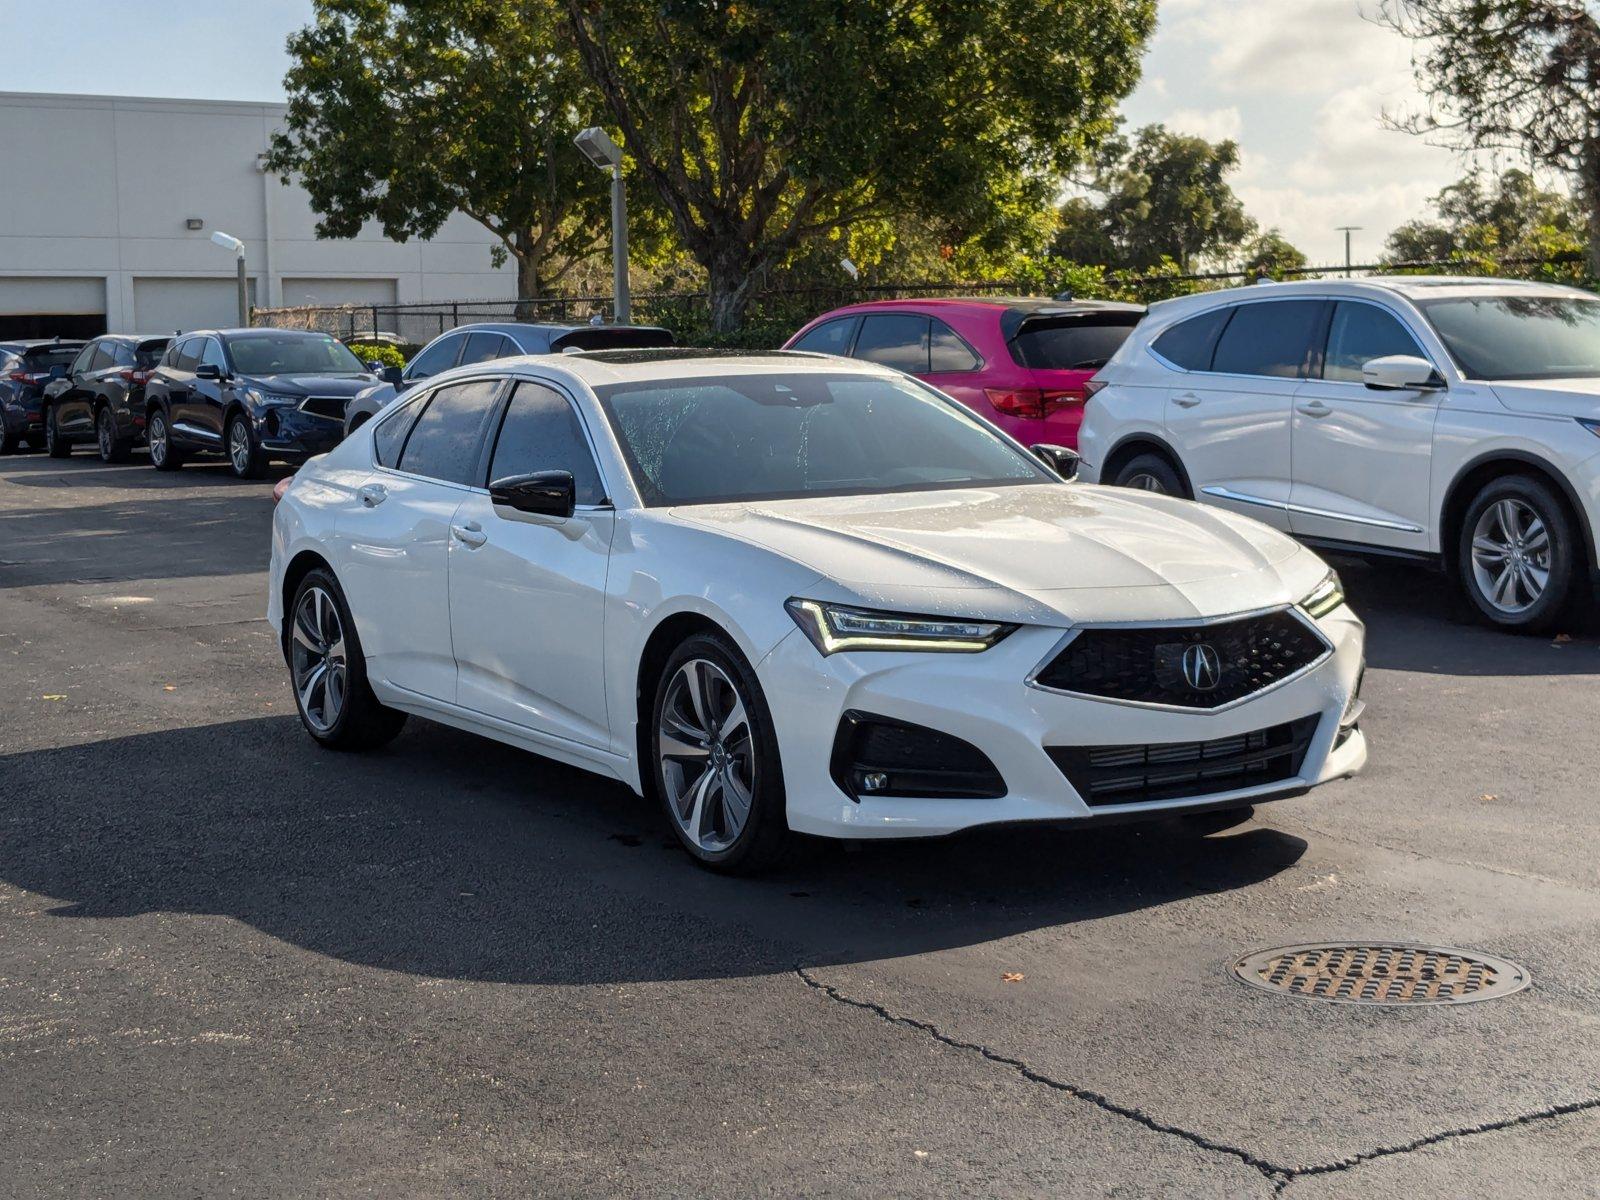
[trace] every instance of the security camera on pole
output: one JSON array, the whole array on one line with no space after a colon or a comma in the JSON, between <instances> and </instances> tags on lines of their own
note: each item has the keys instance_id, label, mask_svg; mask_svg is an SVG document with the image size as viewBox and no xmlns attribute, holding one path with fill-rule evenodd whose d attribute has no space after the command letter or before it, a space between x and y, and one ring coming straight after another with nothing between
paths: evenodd
<instances>
[{"instance_id":1,"label":"security camera on pole","mask_svg":"<svg viewBox=\"0 0 1600 1200\"><path fill-rule=\"evenodd\" d=\"M240 327L247 327L250 322L250 311L246 268L245 245L243 241L219 230L212 233L210 240L220 247L234 251L236 255L237 279L238 322Z\"/></svg>"},{"instance_id":2,"label":"security camera on pole","mask_svg":"<svg viewBox=\"0 0 1600 1200\"><path fill-rule=\"evenodd\" d=\"M620 325L630 324L630 309L625 191L621 167L621 150L601 127L590 127L581 131L574 139L577 146L594 166L603 170L610 170L612 177L612 207L614 286L614 321Z\"/></svg>"}]
</instances>

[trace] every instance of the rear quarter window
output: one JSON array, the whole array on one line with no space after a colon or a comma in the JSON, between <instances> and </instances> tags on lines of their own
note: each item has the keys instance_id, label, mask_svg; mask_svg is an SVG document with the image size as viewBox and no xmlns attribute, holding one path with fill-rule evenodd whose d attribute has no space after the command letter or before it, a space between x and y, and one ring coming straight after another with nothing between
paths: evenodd
<instances>
[{"instance_id":1,"label":"rear quarter window","mask_svg":"<svg viewBox=\"0 0 1600 1200\"><path fill-rule=\"evenodd\" d=\"M1225 307L1206 312L1175 324L1160 334L1151 345L1152 351L1180 369L1194 371L1210 371L1214 351L1218 336L1233 310Z\"/></svg>"}]
</instances>

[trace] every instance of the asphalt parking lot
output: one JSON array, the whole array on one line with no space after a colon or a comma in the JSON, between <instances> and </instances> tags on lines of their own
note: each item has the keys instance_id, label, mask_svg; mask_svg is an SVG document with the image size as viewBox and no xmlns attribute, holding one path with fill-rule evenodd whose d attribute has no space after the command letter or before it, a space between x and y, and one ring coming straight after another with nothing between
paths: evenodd
<instances>
[{"instance_id":1,"label":"asphalt parking lot","mask_svg":"<svg viewBox=\"0 0 1600 1200\"><path fill-rule=\"evenodd\" d=\"M388 750L362 758L320 752L300 731L263 606L272 482L238 484L217 464L159 476L143 463L108 468L81 451L70 463L32 455L0 459L0 1129L0 1195L203 1195L1348 1195L1591 1194L1600 1162L1600 837L1596 835L1600 646L1591 628L1555 640L1508 637L1467 624L1441 581L1418 570L1342 565L1351 599L1369 620L1369 773L1260 810L1252 822L1202 838L1183 824L992 834L933 843L820 850L774 878L730 881L694 869L654 814L620 786L416 719ZM1452 1007L1366 1008L1269 995L1227 978L1228 964L1253 949L1333 938L1422 940L1495 953L1527 967L1535 986L1509 998Z\"/></svg>"}]
</instances>

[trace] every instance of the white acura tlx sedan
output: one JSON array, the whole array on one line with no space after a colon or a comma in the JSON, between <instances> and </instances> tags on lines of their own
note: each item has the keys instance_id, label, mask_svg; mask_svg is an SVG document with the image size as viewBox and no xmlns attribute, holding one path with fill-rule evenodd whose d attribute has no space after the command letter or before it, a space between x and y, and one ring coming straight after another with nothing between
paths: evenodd
<instances>
[{"instance_id":1,"label":"white acura tlx sedan","mask_svg":"<svg viewBox=\"0 0 1600 1200\"><path fill-rule=\"evenodd\" d=\"M728 356L705 351L641 350L502 360L443 373L294 476L275 509L268 616L281 638L301 719L312 737L328 748L375 748L415 713L612 777L659 801L686 850L709 867L752 871L774 860L790 832L847 838L933 836L986 824L1124 819L1247 807L1359 771L1367 755L1359 719L1364 632L1327 564L1292 540L1246 517L1156 494L1070 483L1071 452L1021 446L946 396L896 371L819 355Z\"/></svg>"}]
</instances>

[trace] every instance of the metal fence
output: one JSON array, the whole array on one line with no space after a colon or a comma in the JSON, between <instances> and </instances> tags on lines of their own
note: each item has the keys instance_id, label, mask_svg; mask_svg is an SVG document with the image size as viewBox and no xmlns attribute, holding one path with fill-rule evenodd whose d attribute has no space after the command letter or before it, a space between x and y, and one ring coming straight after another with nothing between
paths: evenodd
<instances>
[{"instance_id":1,"label":"metal fence","mask_svg":"<svg viewBox=\"0 0 1600 1200\"><path fill-rule=\"evenodd\" d=\"M376 338L414 348L463 323L504 321L546 321L580 323L610 320L612 297L608 294L578 294L495 300L466 300L426 303L253 309L253 323L266 326L318 330L349 340ZM953 296L1050 295L1074 275L1045 270L1033 280L921 281L875 284L850 282L804 287L769 288L752 299L741 334L711 338L719 343L751 347L776 346L813 316L846 304L878 299ZM1493 263L1455 260L1423 262L1340 264L1292 268L1276 273L1278 279L1290 279L1426 272L1582 281L1582 262L1575 255L1558 259L1508 259ZM1261 281L1257 272L1229 271L1123 276L1107 274L1092 277L1093 286L1082 293L1149 302L1179 294ZM686 342L709 337L707 295L703 292L648 292L632 296L633 322L665 326Z\"/></svg>"}]
</instances>

